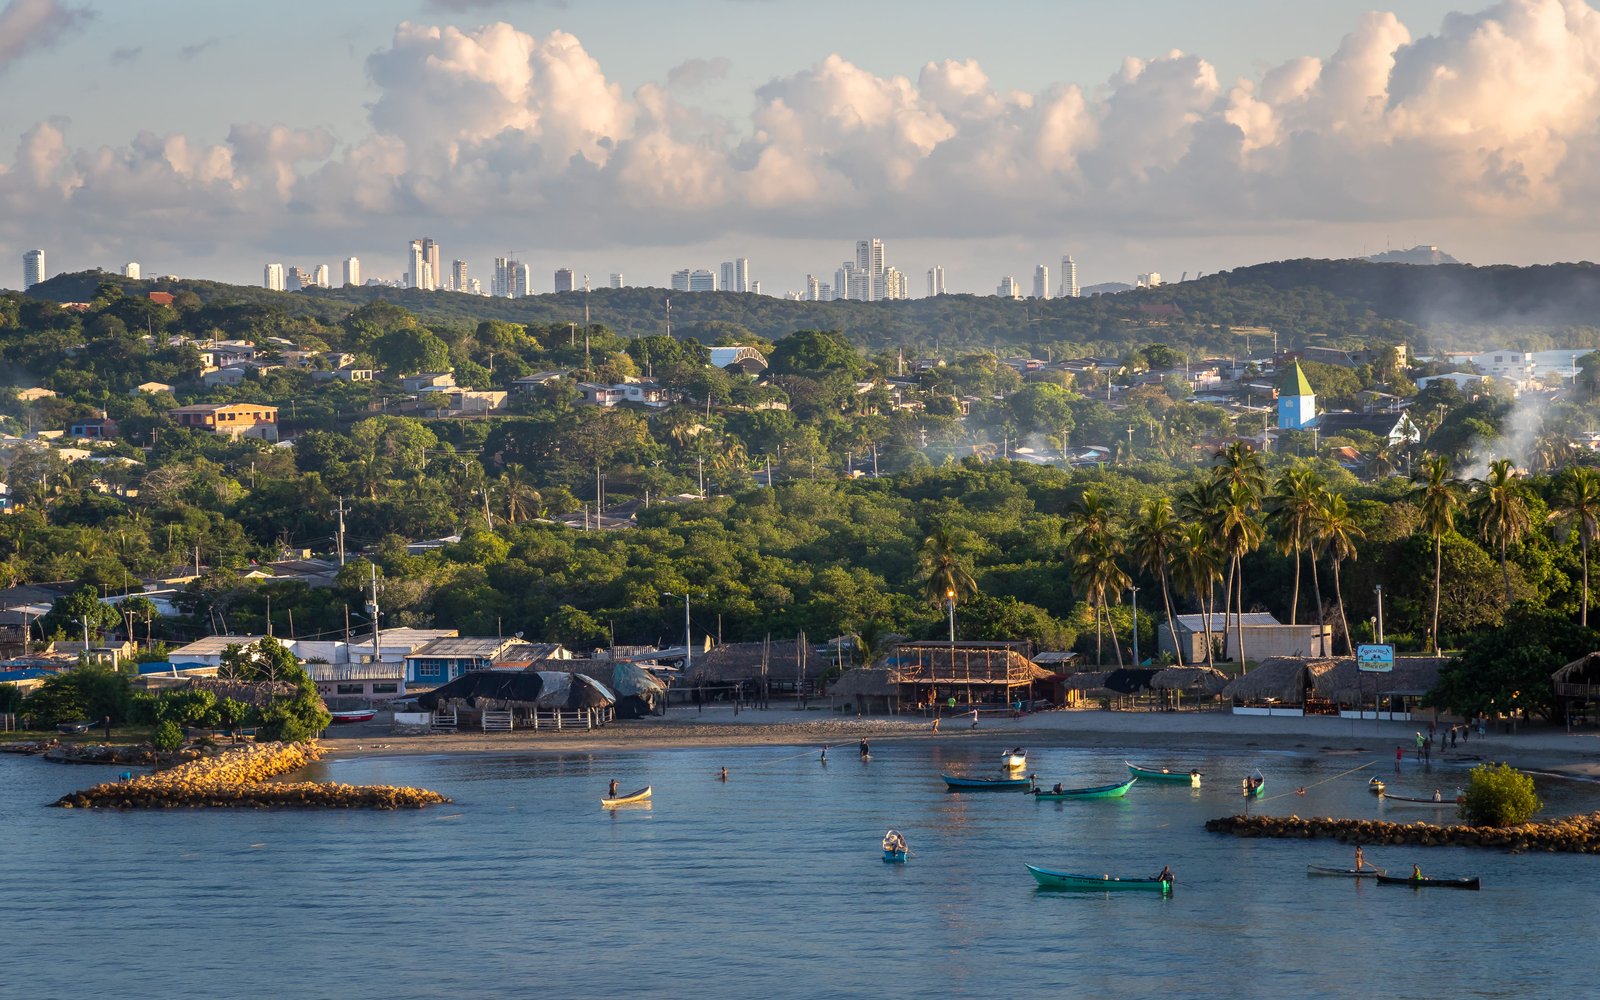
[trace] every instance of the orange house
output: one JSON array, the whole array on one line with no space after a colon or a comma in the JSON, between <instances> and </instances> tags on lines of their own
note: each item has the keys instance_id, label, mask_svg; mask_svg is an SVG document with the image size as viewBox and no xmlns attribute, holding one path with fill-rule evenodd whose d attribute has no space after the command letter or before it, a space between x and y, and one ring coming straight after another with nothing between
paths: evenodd
<instances>
[{"instance_id":1,"label":"orange house","mask_svg":"<svg viewBox=\"0 0 1600 1000\"><path fill-rule=\"evenodd\" d=\"M194 428L232 437L255 437L274 442L278 440L277 421L278 407L262 404L234 403L230 404L192 404L167 411L167 415L182 427Z\"/></svg>"}]
</instances>

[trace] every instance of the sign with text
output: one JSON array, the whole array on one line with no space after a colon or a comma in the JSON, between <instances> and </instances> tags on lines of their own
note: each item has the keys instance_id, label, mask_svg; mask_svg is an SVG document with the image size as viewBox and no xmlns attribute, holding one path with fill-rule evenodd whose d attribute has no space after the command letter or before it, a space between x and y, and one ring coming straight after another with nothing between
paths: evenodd
<instances>
[{"instance_id":1,"label":"sign with text","mask_svg":"<svg viewBox=\"0 0 1600 1000\"><path fill-rule=\"evenodd\" d=\"M1387 644L1362 644L1357 646L1357 667L1360 672L1392 672L1394 664L1394 646Z\"/></svg>"}]
</instances>

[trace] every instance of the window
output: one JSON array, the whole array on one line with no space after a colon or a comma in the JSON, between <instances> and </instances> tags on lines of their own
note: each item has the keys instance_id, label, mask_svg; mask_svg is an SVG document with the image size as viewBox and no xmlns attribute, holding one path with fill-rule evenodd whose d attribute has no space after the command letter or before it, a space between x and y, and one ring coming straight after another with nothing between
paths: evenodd
<instances>
[{"instance_id":1,"label":"window","mask_svg":"<svg viewBox=\"0 0 1600 1000\"><path fill-rule=\"evenodd\" d=\"M417 659L415 663L416 676L420 678L441 678L443 674L443 661L432 659Z\"/></svg>"},{"instance_id":2,"label":"window","mask_svg":"<svg viewBox=\"0 0 1600 1000\"><path fill-rule=\"evenodd\" d=\"M391 682L380 682L372 684L372 692L374 695L381 694L398 694L398 684Z\"/></svg>"},{"instance_id":3,"label":"window","mask_svg":"<svg viewBox=\"0 0 1600 1000\"><path fill-rule=\"evenodd\" d=\"M357 683L340 683L335 685L335 693L338 695L360 695L365 693L364 685Z\"/></svg>"}]
</instances>

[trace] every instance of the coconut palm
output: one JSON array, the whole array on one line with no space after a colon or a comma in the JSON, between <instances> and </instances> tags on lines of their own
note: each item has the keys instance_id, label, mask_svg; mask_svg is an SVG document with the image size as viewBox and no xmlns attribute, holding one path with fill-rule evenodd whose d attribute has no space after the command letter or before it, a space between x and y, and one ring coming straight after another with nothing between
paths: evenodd
<instances>
[{"instance_id":1,"label":"coconut palm","mask_svg":"<svg viewBox=\"0 0 1600 1000\"><path fill-rule=\"evenodd\" d=\"M1590 548L1600 531L1600 472L1588 467L1576 467L1568 470L1559 480L1552 504L1553 510L1551 517L1569 531L1575 531L1578 535L1582 560L1582 583L1580 613L1580 624L1587 628L1587 613L1589 602L1589 572Z\"/></svg>"},{"instance_id":2,"label":"coconut palm","mask_svg":"<svg viewBox=\"0 0 1600 1000\"><path fill-rule=\"evenodd\" d=\"M543 505L542 496L534 486L526 467L513 463L506 466L499 481L499 492L506 509L508 523L515 524L540 514Z\"/></svg>"},{"instance_id":3,"label":"coconut palm","mask_svg":"<svg viewBox=\"0 0 1600 1000\"><path fill-rule=\"evenodd\" d=\"M1095 616L1097 663L1103 663L1102 617L1107 596L1117 596L1127 585L1127 575L1116 564L1122 552L1122 544L1116 529L1114 514L1102 496L1094 490L1087 490L1070 508L1065 519L1065 530L1072 574L1091 604ZM1120 647L1113 629L1113 640L1120 663Z\"/></svg>"},{"instance_id":4,"label":"coconut palm","mask_svg":"<svg viewBox=\"0 0 1600 1000\"><path fill-rule=\"evenodd\" d=\"M1214 545L1221 545L1221 511L1224 504L1225 490L1220 480L1214 477L1202 480L1179 492L1176 505L1180 517L1188 524L1200 525L1208 534ZM1208 593L1208 602L1214 607L1214 595ZM1231 596L1231 580L1226 592ZM1225 603L1225 614L1231 604ZM1207 583L1208 591L1215 583Z\"/></svg>"},{"instance_id":5,"label":"coconut palm","mask_svg":"<svg viewBox=\"0 0 1600 1000\"><path fill-rule=\"evenodd\" d=\"M1474 499L1480 538L1497 545L1507 605L1513 600L1507 557L1507 545L1520 541L1530 528L1529 512L1511 460L1501 458L1491 463L1487 475L1477 483Z\"/></svg>"},{"instance_id":6,"label":"coconut palm","mask_svg":"<svg viewBox=\"0 0 1600 1000\"><path fill-rule=\"evenodd\" d=\"M1140 567L1159 577L1169 630L1176 641L1173 607L1170 590L1168 570L1181 528L1174 514L1171 500L1165 496L1141 504L1139 517L1133 525L1130 541L1132 555ZM1176 653L1178 666L1183 666L1182 652L1180 647Z\"/></svg>"},{"instance_id":7,"label":"coconut palm","mask_svg":"<svg viewBox=\"0 0 1600 1000\"><path fill-rule=\"evenodd\" d=\"M1213 460L1214 475L1229 486L1242 486L1258 497L1266 491L1266 474L1263 456L1246 441L1236 441L1215 453Z\"/></svg>"},{"instance_id":8,"label":"coconut palm","mask_svg":"<svg viewBox=\"0 0 1600 1000\"><path fill-rule=\"evenodd\" d=\"M1369 474L1378 479L1384 479L1395 475L1398 470L1400 457L1392 446L1385 445L1374 452L1367 464Z\"/></svg>"},{"instance_id":9,"label":"coconut palm","mask_svg":"<svg viewBox=\"0 0 1600 1000\"><path fill-rule=\"evenodd\" d=\"M960 559L955 540L947 528L940 526L933 529L924 540L921 553L921 564L924 583L924 595L930 604L938 608L944 608L946 600L953 603L978 592L976 581Z\"/></svg>"},{"instance_id":10,"label":"coconut palm","mask_svg":"<svg viewBox=\"0 0 1600 1000\"><path fill-rule=\"evenodd\" d=\"M1267 523L1279 552L1294 559L1294 580L1290 613L1290 625L1296 624L1301 580L1302 552L1309 552L1311 541L1310 526L1319 496L1327 487L1316 473L1303 469L1289 469L1280 475L1266 501Z\"/></svg>"},{"instance_id":11,"label":"coconut palm","mask_svg":"<svg viewBox=\"0 0 1600 1000\"><path fill-rule=\"evenodd\" d=\"M1343 495L1324 490L1314 511L1310 527L1314 548L1318 555L1327 555L1331 561L1336 597L1336 601L1349 655L1354 655L1354 649L1343 602L1340 575L1342 561L1355 561L1357 557L1356 541L1364 537L1362 530L1354 521Z\"/></svg>"},{"instance_id":12,"label":"coconut palm","mask_svg":"<svg viewBox=\"0 0 1600 1000\"><path fill-rule=\"evenodd\" d=\"M1430 455L1421 460L1419 471L1422 484L1418 494L1422 525L1434 539L1436 559L1432 623L1430 635L1434 656L1439 655L1438 623L1442 577L1442 536L1454 529L1456 515L1465 509L1460 483L1452 477L1450 462L1442 455Z\"/></svg>"},{"instance_id":13,"label":"coconut palm","mask_svg":"<svg viewBox=\"0 0 1600 1000\"><path fill-rule=\"evenodd\" d=\"M1237 601L1232 601L1237 629L1236 648L1241 666L1246 663L1242 624L1243 598L1242 560L1245 555L1259 547L1265 537L1265 531L1254 515L1259 503L1258 494L1244 481L1234 481L1228 485L1224 504L1220 511L1220 529L1224 556L1228 560L1230 586L1237 586Z\"/></svg>"},{"instance_id":14,"label":"coconut palm","mask_svg":"<svg viewBox=\"0 0 1600 1000\"><path fill-rule=\"evenodd\" d=\"M1189 520L1181 526L1172 554L1172 574L1179 587L1187 590L1194 595L1202 616L1207 664L1214 667L1214 649L1211 636L1211 619L1214 612L1214 601L1208 601L1208 595L1214 599L1214 586L1221 578L1221 557L1211 533L1204 524Z\"/></svg>"}]
</instances>

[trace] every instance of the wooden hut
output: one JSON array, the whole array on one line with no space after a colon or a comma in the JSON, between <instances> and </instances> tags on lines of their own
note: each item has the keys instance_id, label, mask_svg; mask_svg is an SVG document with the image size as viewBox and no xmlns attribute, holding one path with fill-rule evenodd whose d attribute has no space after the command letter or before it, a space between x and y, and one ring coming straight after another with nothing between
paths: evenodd
<instances>
[{"instance_id":1,"label":"wooden hut","mask_svg":"<svg viewBox=\"0 0 1600 1000\"><path fill-rule=\"evenodd\" d=\"M562 666L592 678L607 686L616 697L616 713L618 717L636 719L664 713L668 686L643 667L635 663L602 659L563 661Z\"/></svg>"},{"instance_id":2,"label":"wooden hut","mask_svg":"<svg viewBox=\"0 0 1600 1000\"><path fill-rule=\"evenodd\" d=\"M1182 667L1170 667L1160 671L1151 679L1151 688L1168 696L1173 707L1178 707L1185 698L1196 704L1204 700L1215 699L1229 683L1229 678L1219 670L1210 667L1186 666Z\"/></svg>"},{"instance_id":3,"label":"wooden hut","mask_svg":"<svg viewBox=\"0 0 1600 1000\"><path fill-rule=\"evenodd\" d=\"M694 698L757 700L771 694L814 694L822 689L826 673L836 665L834 660L819 656L796 637L795 639L723 644L703 653L696 652L680 686Z\"/></svg>"},{"instance_id":4,"label":"wooden hut","mask_svg":"<svg viewBox=\"0 0 1600 1000\"><path fill-rule=\"evenodd\" d=\"M1249 672L1229 682L1221 694L1234 702L1234 714L1275 715L1305 715L1308 708L1308 698L1314 702L1313 676L1331 667L1331 661L1321 661L1298 657L1270 657ZM1312 712L1318 711L1317 705L1310 705Z\"/></svg>"},{"instance_id":5,"label":"wooden hut","mask_svg":"<svg viewBox=\"0 0 1600 1000\"><path fill-rule=\"evenodd\" d=\"M1440 672L1449 659L1442 657L1402 657L1396 659L1390 672L1362 672L1354 659L1346 658L1329 662L1312 677L1317 702L1328 704L1330 710L1346 717L1371 719L1375 710L1378 718L1396 721L1410 721L1418 710L1423 697L1436 686Z\"/></svg>"},{"instance_id":6,"label":"wooden hut","mask_svg":"<svg viewBox=\"0 0 1600 1000\"><path fill-rule=\"evenodd\" d=\"M1587 714L1591 704L1600 702L1600 652L1592 652L1562 667L1552 675L1554 695L1563 706L1568 720Z\"/></svg>"},{"instance_id":7,"label":"wooden hut","mask_svg":"<svg viewBox=\"0 0 1600 1000\"><path fill-rule=\"evenodd\" d=\"M608 719L615 696L601 683L584 675L560 671L504 670L491 669L470 671L440 687L417 696L419 706L434 713L453 715L459 728L508 729L518 726L538 727L541 714L550 717L582 715L589 725L601 724Z\"/></svg>"},{"instance_id":8,"label":"wooden hut","mask_svg":"<svg viewBox=\"0 0 1600 1000\"><path fill-rule=\"evenodd\" d=\"M848 670L829 686L829 694L834 703L861 714L879 710L893 712L899 709L900 688L892 681L889 670L881 668L858 668Z\"/></svg>"},{"instance_id":9,"label":"wooden hut","mask_svg":"<svg viewBox=\"0 0 1600 1000\"><path fill-rule=\"evenodd\" d=\"M954 697L961 705L988 702L1005 704L1033 698L1036 684L1048 687L1056 679L1054 673L1035 664L1029 658L1030 644L1019 642L927 642L904 642L893 648L881 666L888 671L889 682L900 688L902 698L913 704L930 704Z\"/></svg>"}]
</instances>

